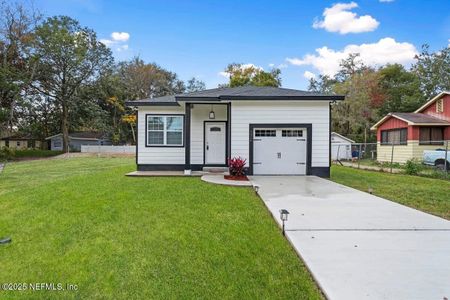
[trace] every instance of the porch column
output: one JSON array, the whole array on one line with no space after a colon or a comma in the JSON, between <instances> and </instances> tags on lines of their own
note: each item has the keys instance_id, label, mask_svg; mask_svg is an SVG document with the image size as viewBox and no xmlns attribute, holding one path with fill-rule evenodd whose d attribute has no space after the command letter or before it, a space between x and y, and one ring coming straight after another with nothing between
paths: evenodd
<instances>
[{"instance_id":1,"label":"porch column","mask_svg":"<svg viewBox=\"0 0 450 300\"><path fill-rule=\"evenodd\" d=\"M185 153L185 165L184 170L185 174L190 174L191 172L190 152L191 144L190 138L191 134L191 110L192 104L190 103L185 103L185 119L184 117L185 123L184 133Z\"/></svg>"},{"instance_id":2,"label":"porch column","mask_svg":"<svg viewBox=\"0 0 450 300\"><path fill-rule=\"evenodd\" d=\"M228 103L227 104L227 136L226 141L227 139L226 152L226 164L228 167L228 161L231 157L231 102L230 102Z\"/></svg>"}]
</instances>

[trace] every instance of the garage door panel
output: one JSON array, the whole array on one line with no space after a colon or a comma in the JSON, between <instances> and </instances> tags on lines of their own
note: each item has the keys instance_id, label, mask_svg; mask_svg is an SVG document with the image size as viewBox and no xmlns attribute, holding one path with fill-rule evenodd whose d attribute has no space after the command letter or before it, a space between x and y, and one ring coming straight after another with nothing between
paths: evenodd
<instances>
[{"instance_id":1,"label":"garage door panel","mask_svg":"<svg viewBox=\"0 0 450 300\"><path fill-rule=\"evenodd\" d=\"M288 129L283 128L269 129L255 129L254 134L253 173L263 175L302 175L306 174L306 145L307 141L306 136L306 129L302 128Z\"/></svg>"}]
</instances>

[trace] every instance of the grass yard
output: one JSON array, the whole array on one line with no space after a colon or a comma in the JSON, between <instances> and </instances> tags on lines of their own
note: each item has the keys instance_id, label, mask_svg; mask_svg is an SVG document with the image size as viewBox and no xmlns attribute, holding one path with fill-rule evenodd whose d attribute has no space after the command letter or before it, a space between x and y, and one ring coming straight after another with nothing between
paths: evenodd
<instances>
[{"instance_id":1,"label":"grass yard","mask_svg":"<svg viewBox=\"0 0 450 300\"><path fill-rule=\"evenodd\" d=\"M236 188L207 184L196 178L130 178L123 175L135 169L134 158L73 158L9 163L0 176L0 236L12 236L12 244L0 245L0 283L53 283L76 284L78 291L0 291L0 298L19 298L134 299L138 298L151 299L322 299L321 295L306 269L282 235L262 203L250 188Z\"/></svg>"},{"instance_id":2,"label":"grass yard","mask_svg":"<svg viewBox=\"0 0 450 300\"><path fill-rule=\"evenodd\" d=\"M331 170L331 179L336 182L367 192L369 187L373 188L373 193L378 196L430 213L450 220L450 181L398 174L393 174L371 171L360 170L347 167L337 166L333 166Z\"/></svg>"}]
</instances>

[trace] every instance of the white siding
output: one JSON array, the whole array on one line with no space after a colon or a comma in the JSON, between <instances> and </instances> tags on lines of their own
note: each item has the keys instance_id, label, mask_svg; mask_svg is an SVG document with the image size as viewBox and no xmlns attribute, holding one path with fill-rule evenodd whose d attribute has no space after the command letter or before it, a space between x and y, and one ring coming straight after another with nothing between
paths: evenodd
<instances>
[{"instance_id":1,"label":"white siding","mask_svg":"<svg viewBox=\"0 0 450 300\"><path fill-rule=\"evenodd\" d=\"M347 140L336 134L332 133L331 135L332 153L332 160L348 160L352 159L351 147L351 143Z\"/></svg>"},{"instance_id":2,"label":"white siding","mask_svg":"<svg viewBox=\"0 0 450 300\"><path fill-rule=\"evenodd\" d=\"M231 146L232 152L232 157L240 156L249 160L249 124L284 123L299 123L312 124L312 167L329 167L329 102L324 101L237 101L232 103L231 108L231 136L232 142Z\"/></svg>"},{"instance_id":3,"label":"white siding","mask_svg":"<svg viewBox=\"0 0 450 300\"><path fill-rule=\"evenodd\" d=\"M215 113L215 120L209 120L209 113L211 110L211 104L194 104L194 107L191 111L191 164L203 164L203 154L204 150L203 146L204 130L204 121L227 121L227 104L219 105L217 104L212 107Z\"/></svg>"},{"instance_id":4,"label":"white siding","mask_svg":"<svg viewBox=\"0 0 450 300\"><path fill-rule=\"evenodd\" d=\"M146 147L145 142L145 124L146 120L145 115L148 114L185 114L184 105L179 106L167 107L140 107L138 111L138 164L185 164L185 147Z\"/></svg>"}]
</instances>

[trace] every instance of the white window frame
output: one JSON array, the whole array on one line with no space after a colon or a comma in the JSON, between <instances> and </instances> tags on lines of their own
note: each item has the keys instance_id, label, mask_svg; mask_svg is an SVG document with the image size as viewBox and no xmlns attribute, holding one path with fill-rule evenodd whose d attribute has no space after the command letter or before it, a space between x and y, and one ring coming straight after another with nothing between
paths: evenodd
<instances>
[{"instance_id":1,"label":"white window frame","mask_svg":"<svg viewBox=\"0 0 450 300\"><path fill-rule=\"evenodd\" d=\"M184 115L178 114L146 114L145 122L146 133L145 131L146 137L146 147L184 147ZM181 128L181 144L167 144L167 133L170 132L180 132L180 131L176 130L167 130L167 118L171 118L169 117L181 118L181 124L182 124ZM150 117L158 117L163 118L163 130L150 130L148 127L148 122ZM161 144L151 144L149 141L149 135L150 131L159 132L163 132L163 143Z\"/></svg>"}]
</instances>

